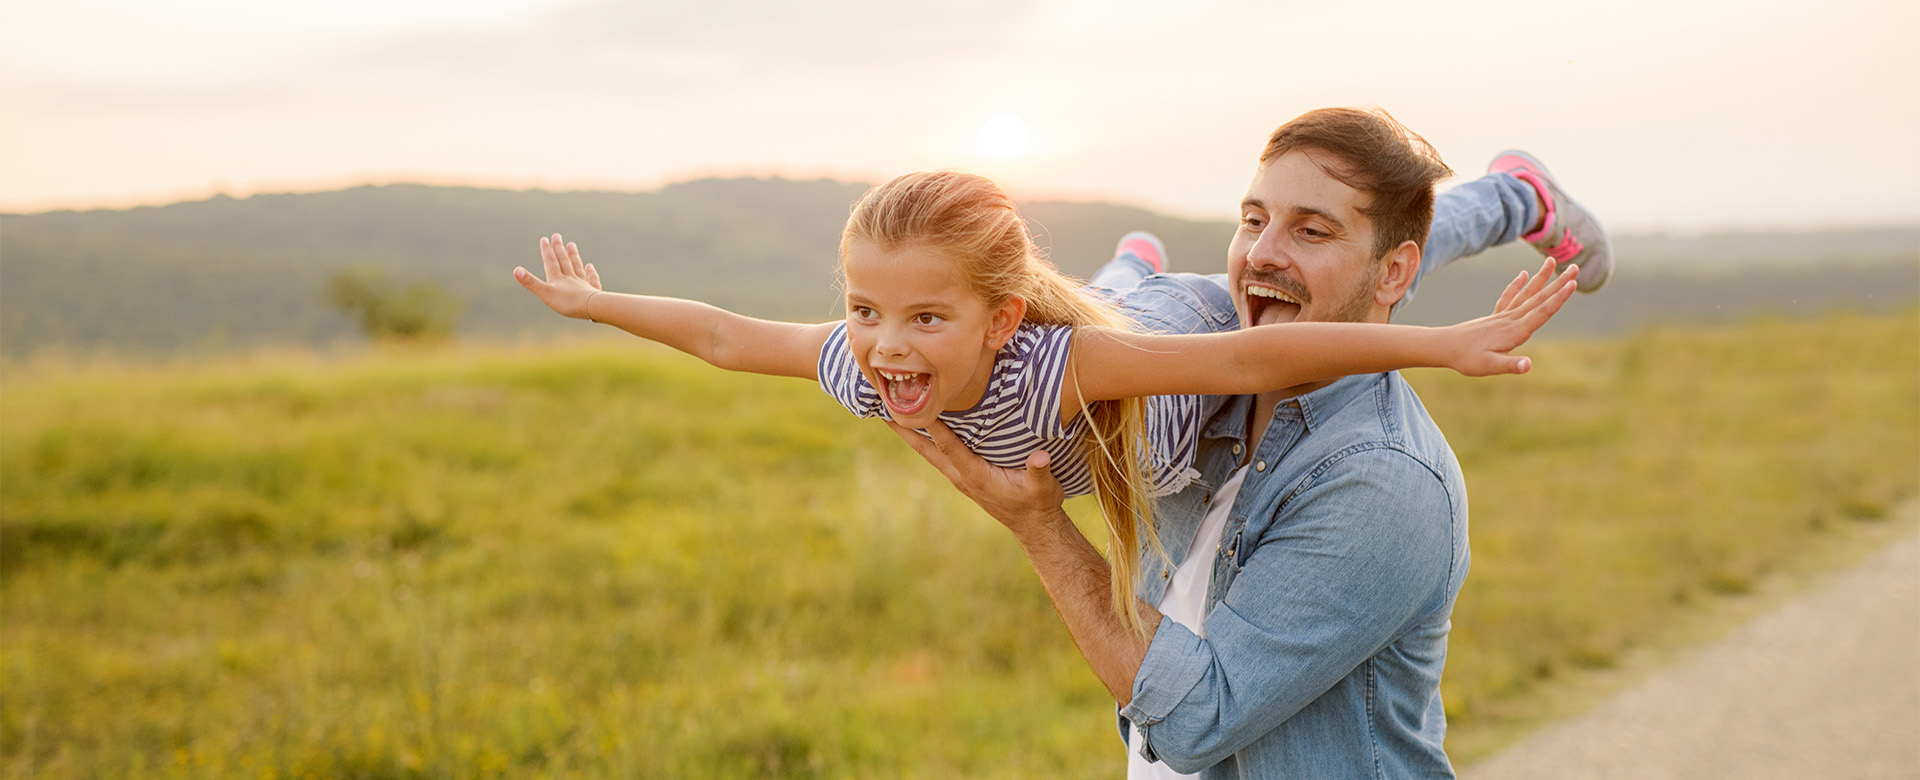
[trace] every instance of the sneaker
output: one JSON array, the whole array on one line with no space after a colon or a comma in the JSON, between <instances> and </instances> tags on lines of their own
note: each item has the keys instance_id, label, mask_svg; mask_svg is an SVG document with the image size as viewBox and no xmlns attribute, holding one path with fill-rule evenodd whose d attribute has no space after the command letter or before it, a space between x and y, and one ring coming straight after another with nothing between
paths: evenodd
<instances>
[{"instance_id":1,"label":"sneaker","mask_svg":"<svg viewBox=\"0 0 1920 780\"><path fill-rule=\"evenodd\" d=\"M1488 173L1507 173L1531 184L1539 194L1545 208L1540 230L1520 236L1544 255L1555 260L1559 270L1570 264L1578 265L1577 287L1581 293L1591 293L1601 288L1609 278L1613 265L1609 240L1604 229L1593 214L1568 196L1553 177L1537 159L1523 151L1509 150L1498 155L1488 166Z\"/></svg>"},{"instance_id":2,"label":"sneaker","mask_svg":"<svg viewBox=\"0 0 1920 780\"><path fill-rule=\"evenodd\" d=\"M1133 231L1123 236L1115 248L1115 259L1131 253L1152 268L1154 273L1166 273L1166 252L1163 244L1154 234L1144 231Z\"/></svg>"}]
</instances>

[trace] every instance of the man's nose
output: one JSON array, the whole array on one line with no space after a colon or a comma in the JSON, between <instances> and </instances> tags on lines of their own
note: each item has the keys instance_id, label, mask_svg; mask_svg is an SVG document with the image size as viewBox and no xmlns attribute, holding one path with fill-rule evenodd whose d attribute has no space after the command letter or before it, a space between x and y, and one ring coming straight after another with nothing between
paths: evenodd
<instances>
[{"instance_id":1,"label":"man's nose","mask_svg":"<svg viewBox=\"0 0 1920 780\"><path fill-rule=\"evenodd\" d=\"M1284 236L1283 231L1271 228L1261 232L1249 248L1247 258L1249 265L1264 268L1279 268L1290 264L1291 259L1283 244Z\"/></svg>"}]
</instances>

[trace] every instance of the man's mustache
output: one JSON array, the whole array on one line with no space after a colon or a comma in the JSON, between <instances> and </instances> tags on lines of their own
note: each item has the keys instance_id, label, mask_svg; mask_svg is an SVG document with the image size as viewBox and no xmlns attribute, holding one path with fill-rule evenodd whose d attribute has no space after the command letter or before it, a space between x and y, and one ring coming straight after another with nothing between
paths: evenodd
<instances>
[{"instance_id":1,"label":"man's mustache","mask_svg":"<svg viewBox=\"0 0 1920 780\"><path fill-rule=\"evenodd\" d=\"M1241 281L1243 290L1246 284L1256 282L1279 290L1303 305L1310 302L1311 298L1304 285L1291 277L1275 271L1267 271L1247 270L1242 273Z\"/></svg>"}]
</instances>

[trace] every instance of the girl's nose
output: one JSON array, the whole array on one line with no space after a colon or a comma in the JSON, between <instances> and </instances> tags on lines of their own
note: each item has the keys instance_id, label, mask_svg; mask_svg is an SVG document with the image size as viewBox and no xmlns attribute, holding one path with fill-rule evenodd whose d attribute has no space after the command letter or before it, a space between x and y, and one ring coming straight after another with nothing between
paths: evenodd
<instances>
[{"instance_id":1,"label":"girl's nose","mask_svg":"<svg viewBox=\"0 0 1920 780\"><path fill-rule=\"evenodd\" d=\"M881 354L892 357L898 357L906 355L909 350L908 342L901 333L889 328L883 328L876 343L876 348Z\"/></svg>"}]
</instances>

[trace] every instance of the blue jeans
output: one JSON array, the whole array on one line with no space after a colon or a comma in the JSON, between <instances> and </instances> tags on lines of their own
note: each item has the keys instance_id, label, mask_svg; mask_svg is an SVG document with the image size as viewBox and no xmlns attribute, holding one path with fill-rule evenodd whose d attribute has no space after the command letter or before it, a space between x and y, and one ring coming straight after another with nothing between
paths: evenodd
<instances>
[{"instance_id":1,"label":"blue jeans","mask_svg":"<svg viewBox=\"0 0 1920 780\"><path fill-rule=\"evenodd\" d=\"M1457 260L1478 254L1498 245L1516 240L1538 221L1540 214L1532 186L1506 173L1494 173L1456 187L1436 197L1434 217L1422 256L1421 265L1401 304L1411 300L1425 276ZM1089 285L1119 294L1132 289L1154 271L1145 261L1128 252L1115 257L1093 276ZM1224 273L1205 276L1224 289L1226 285Z\"/></svg>"}]
</instances>

